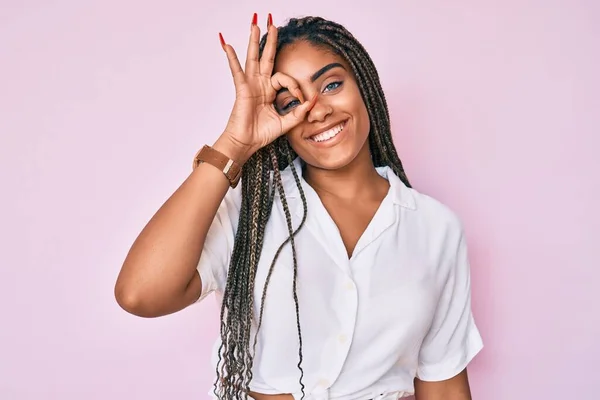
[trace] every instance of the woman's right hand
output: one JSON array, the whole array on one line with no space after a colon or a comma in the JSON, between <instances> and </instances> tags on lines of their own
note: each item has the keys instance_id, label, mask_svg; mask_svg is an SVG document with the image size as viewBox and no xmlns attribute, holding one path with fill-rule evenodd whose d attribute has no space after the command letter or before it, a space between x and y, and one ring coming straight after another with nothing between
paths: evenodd
<instances>
[{"instance_id":1,"label":"woman's right hand","mask_svg":"<svg viewBox=\"0 0 600 400\"><path fill-rule=\"evenodd\" d=\"M226 53L233 78L236 91L235 103L225 130L220 138L235 146L239 161L244 162L255 152L265 146L303 121L307 113L314 104L316 97L309 101L304 100L303 95L297 82L289 76L281 73L272 75L277 43L277 29L271 22L270 13L268 20L268 36L262 56L259 61L259 44L260 30L256 23L256 13L252 25L244 71L232 46L225 43L221 36L222 47ZM277 92L282 88L286 88L302 103L284 115L280 115L274 105Z\"/></svg>"}]
</instances>

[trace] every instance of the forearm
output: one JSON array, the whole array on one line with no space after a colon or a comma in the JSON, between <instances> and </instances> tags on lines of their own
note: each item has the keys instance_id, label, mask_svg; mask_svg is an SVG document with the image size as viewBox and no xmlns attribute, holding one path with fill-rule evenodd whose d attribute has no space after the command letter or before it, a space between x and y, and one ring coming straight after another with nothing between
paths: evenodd
<instances>
[{"instance_id":1,"label":"forearm","mask_svg":"<svg viewBox=\"0 0 600 400\"><path fill-rule=\"evenodd\" d=\"M198 166L160 208L143 229L133 244L124 262L115 287L115 295L118 302L125 310L137 315L149 317L163 315L177 311L190 303L190 298L200 296L200 286L197 282L190 288L203 247L206 236L219 207L229 188L229 183L223 173L213 166L203 163ZM246 157L237 147L233 146L226 140L220 139L212 147L242 163Z\"/></svg>"}]
</instances>

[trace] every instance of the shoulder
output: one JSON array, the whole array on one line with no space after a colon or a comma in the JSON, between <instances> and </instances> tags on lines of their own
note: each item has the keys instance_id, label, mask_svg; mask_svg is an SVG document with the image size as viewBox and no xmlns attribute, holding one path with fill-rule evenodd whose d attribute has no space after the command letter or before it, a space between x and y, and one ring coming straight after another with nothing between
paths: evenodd
<instances>
[{"instance_id":1,"label":"shoulder","mask_svg":"<svg viewBox=\"0 0 600 400\"><path fill-rule=\"evenodd\" d=\"M403 186L414 202L414 209L410 212L403 213L404 218L400 220L401 229L413 238L411 242L415 244L415 248L422 252L436 272L436 276L443 282L455 272L457 267L468 267L468 262L457 261L466 258L467 245L463 223L457 213L442 201L430 195L421 192L416 189Z\"/></svg>"},{"instance_id":2,"label":"shoulder","mask_svg":"<svg viewBox=\"0 0 600 400\"><path fill-rule=\"evenodd\" d=\"M443 202L431 196L420 192L414 189L410 189L414 196L416 205L415 216L418 220L419 232L422 234L421 239L425 245L427 253L438 267L441 268L438 272L440 278L446 277L450 276L456 265L457 258L466 247L464 229L463 224L456 212Z\"/></svg>"},{"instance_id":3,"label":"shoulder","mask_svg":"<svg viewBox=\"0 0 600 400\"><path fill-rule=\"evenodd\" d=\"M457 213L442 201L417 189L408 187L392 172L390 178L390 180L395 192L396 203L408 210L404 215L405 222L410 222L411 226L419 228L419 231L428 236L436 237L455 240L461 237L463 233L463 224Z\"/></svg>"},{"instance_id":4,"label":"shoulder","mask_svg":"<svg viewBox=\"0 0 600 400\"><path fill-rule=\"evenodd\" d=\"M417 215L425 222L440 229L446 229L452 231L463 231L462 222L456 212L440 200L429 195L410 188L409 190L412 192L415 199Z\"/></svg>"}]
</instances>

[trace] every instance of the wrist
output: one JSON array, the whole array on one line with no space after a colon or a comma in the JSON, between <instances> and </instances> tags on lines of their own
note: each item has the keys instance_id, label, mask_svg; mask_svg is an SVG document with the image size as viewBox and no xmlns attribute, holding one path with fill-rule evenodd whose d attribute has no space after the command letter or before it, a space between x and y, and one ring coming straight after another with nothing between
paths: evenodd
<instances>
[{"instance_id":1,"label":"wrist","mask_svg":"<svg viewBox=\"0 0 600 400\"><path fill-rule=\"evenodd\" d=\"M222 134L215 142L212 147L226 156L233 160L241 166L250 158L255 151L251 147L238 142L226 135L227 134Z\"/></svg>"}]
</instances>

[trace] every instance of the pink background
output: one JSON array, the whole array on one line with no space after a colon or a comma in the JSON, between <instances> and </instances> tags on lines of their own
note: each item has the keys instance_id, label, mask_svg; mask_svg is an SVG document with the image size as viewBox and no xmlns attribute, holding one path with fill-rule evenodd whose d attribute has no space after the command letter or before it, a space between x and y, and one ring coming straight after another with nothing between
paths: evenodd
<instances>
[{"instance_id":1,"label":"pink background","mask_svg":"<svg viewBox=\"0 0 600 400\"><path fill-rule=\"evenodd\" d=\"M414 186L450 205L464 220L471 249L474 311L487 347L469 367L475 400L599 399L598 361L600 357L599 244L600 146L600 9L599 2L566 0L524 1L401 1L351 6L351 1L248 2L150 1L0 1L0 213L0 398L9 400L204 399L212 381L208 350L218 330L215 298L171 316L151 320L134 317L119 309L113 297L113 284L129 246L148 219L190 171L192 154L206 142L211 143L223 128L234 98L233 86L217 36L219 29L244 57L251 12L258 11L263 27L267 12L273 12L276 24L291 16L318 14L343 22L366 46L378 66L392 113L396 143Z\"/></svg>"}]
</instances>

